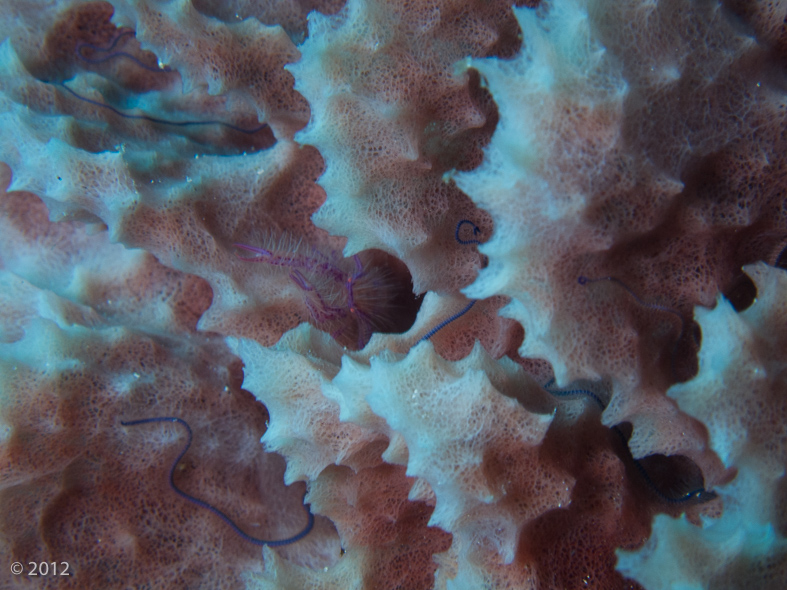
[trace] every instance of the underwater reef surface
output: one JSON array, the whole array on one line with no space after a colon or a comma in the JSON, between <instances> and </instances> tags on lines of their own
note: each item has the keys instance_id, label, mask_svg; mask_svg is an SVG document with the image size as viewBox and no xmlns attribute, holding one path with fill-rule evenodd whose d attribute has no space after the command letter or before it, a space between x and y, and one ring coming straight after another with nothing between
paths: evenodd
<instances>
[{"instance_id":1,"label":"underwater reef surface","mask_svg":"<svg viewBox=\"0 0 787 590\"><path fill-rule=\"evenodd\" d=\"M787 2L737 0L423 0L392 2L384 0L0 0L0 588L70 589L579 590L784 590L787 580Z\"/></svg>"}]
</instances>

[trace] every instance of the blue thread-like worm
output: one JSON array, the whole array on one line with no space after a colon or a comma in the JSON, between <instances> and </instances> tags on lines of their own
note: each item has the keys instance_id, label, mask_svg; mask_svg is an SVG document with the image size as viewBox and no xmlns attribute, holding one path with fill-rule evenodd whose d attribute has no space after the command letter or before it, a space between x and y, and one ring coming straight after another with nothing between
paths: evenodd
<instances>
[{"instance_id":1,"label":"blue thread-like worm","mask_svg":"<svg viewBox=\"0 0 787 590\"><path fill-rule=\"evenodd\" d=\"M681 334L683 333L685 321L682 315L677 311L671 308L657 304L648 303L644 301L630 288L622 281L614 277L603 277L595 279L590 279L584 276L578 276L578 282L580 285L584 285L596 282L605 281L613 282L621 287L635 299L641 306L660 311L666 312L674 315L680 320L681 326Z\"/></svg>"},{"instance_id":2,"label":"blue thread-like worm","mask_svg":"<svg viewBox=\"0 0 787 590\"><path fill-rule=\"evenodd\" d=\"M455 232L455 237L456 241L460 244L466 245L471 244L481 244L482 242L476 239L464 240L459 237L459 233L460 229L463 225L468 224L472 226L473 230L473 236L477 235L481 231L479 227L475 225L472 221L464 219L458 222Z\"/></svg>"},{"instance_id":3,"label":"blue thread-like worm","mask_svg":"<svg viewBox=\"0 0 787 590\"><path fill-rule=\"evenodd\" d=\"M469 304L465 308L443 321L428 332L417 341L416 344L429 339L442 329L447 325L464 315L474 306L477 300L471 300Z\"/></svg>"},{"instance_id":4,"label":"blue thread-like worm","mask_svg":"<svg viewBox=\"0 0 787 590\"><path fill-rule=\"evenodd\" d=\"M140 120L145 120L153 123L181 127L204 125L216 125L223 126L248 135L254 134L269 127L265 124L251 129L244 129L228 123L214 120L206 121L172 121L144 115L137 115L126 113L108 104L85 97L72 90L63 83L56 84L65 90L79 100L98 107L107 109L116 114L127 119Z\"/></svg>"},{"instance_id":5,"label":"blue thread-like worm","mask_svg":"<svg viewBox=\"0 0 787 590\"><path fill-rule=\"evenodd\" d=\"M595 282L606 281L614 283L624 289L640 306L658 311L669 313L678 318L680 323L680 331L677 338L671 347L670 364L673 377L677 380L675 364L675 358L678 348L686 330L686 323L684 318L677 310L661 305L652 303L648 303L641 299L631 288L618 278L609 276L595 279L591 279L584 276L578 276L578 283L583 286ZM695 344L697 344L696 338L694 338Z\"/></svg>"},{"instance_id":6,"label":"blue thread-like worm","mask_svg":"<svg viewBox=\"0 0 787 590\"><path fill-rule=\"evenodd\" d=\"M685 494L678 498L671 497L662 492L650 476L642 464L631 456L632 459L638 471L651 489L664 501L671 504L680 504L692 500L696 500L700 503L704 503L713 499L717 496L715 492L707 490L703 487L695 489ZM548 393L556 397L561 397L580 394L585 395L594 401L603 412L606 406L598 395L591 391L586 389L576 389L565 391L558 391L551 388L555 380L552 377L543 387ZM612 430L616 432L628 449L628 443L622 430L617 426L613 426Z\"/></svg>"},{"instance_id":7,"label":"blue thread-like worm","mask_svg":"<svg viewBox=\"0 0 787 590\"><path fill-rule=\"evenodd\" d=\"M599 396L590 390L582 389L577 389L565 391L560 391L549 388L555 381L553 377L543 386L545 390L555 397L564 397L581 394L585 395L595 401L602 411L605 409L605 405Z\"/></svg>"},{"instance_id":8,"label":"blue thread-like worm","mask_svg":"<svg viewBox=\"0 0 787 590\"><path fill-rule=\"evenodd\" d=\"M151 423L169 422L179 424L186 429L188 436L186 444L173 463L169 475L170 486L177 494L200 507L205 508L220 518L240 536L245 540L256 545L262 546L266 545L271 547L289 545L302 539L312 530L314 523L314 516L307 507L308 522L305 528L294 536L280 540L265 540L250 536L238 527L232 519L219 509L202 500L188 494L175 485L174 476L177 466L190 447L193 439L193 433L188 423L183 419L176 417L155 417L150 418L128 421L121 421L120 424L124 426L132 426Z\"/></svg>"},{"instance_id":9,"label":"blue thread-like worm","mask_svg":"<svg viewBox=\"0 0 787 590\"><path fill-rule=\"evenodd\" d=\"M680 504L692 500L696 500L700 503L704 503L716 498L717 494L713 491L706 490L703 486L687 493L677 498L670 497L661 491L652 479L646 470L638 460L631 457L637 469L650 488L664 501L671 504ZM628 448L628 443L624 434L618 426L611 428L617 433L624 445Z\"/></svg>"},{"instance_id":10,"label":"blue thread-like worm","mask_svg":"<svg viewBox=\"0 0 787 590\"><path fill-rule=\"evenodd\" d=\"M429 339L446 326L457 319L469 312L475 304L477 300L471 300L466 307L440 323L419 339L416 344ZM470 220L463 219L458 222L455 231L455 238L458 243L463 245L474 244L481 244L480 240L462 240L459 236L460 229L463 225L468 224L472 226L474 235L477 235L481 230Z\"/></svg>"},{"instance_id":11,"label":"blue thread-like worm","mask_svg":"<svg viewBox=\"0 0 787 590\"><path fill-rule=\"evenodd\" d=\"M149 66L131 54L123 51L118 51L98 59L86 57L82 51L85 47L97 53L106 53L112 51L121 39L126 36L135 34L134 30L126 30L118 35L110 46L104 48L90 43L80 43L76 48L76 53L79 58L87 63L94 64L101 64L117 57L123 57L132 61L140 67L148 71L155 73L167 73L173 71L167 66L160 68L156 68Z\"/></svg>"}]
</instances>

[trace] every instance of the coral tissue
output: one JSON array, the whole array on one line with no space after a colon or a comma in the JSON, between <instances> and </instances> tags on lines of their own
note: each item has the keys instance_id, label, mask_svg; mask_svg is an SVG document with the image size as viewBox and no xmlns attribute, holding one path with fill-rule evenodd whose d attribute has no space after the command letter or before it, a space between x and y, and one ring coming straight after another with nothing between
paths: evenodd
<instances>
[{"instance_id":1,"label":"coral tissue","mask_svg":"<svg viewBox=\"0 0 787 590\"><path fill-rule=\"evenodd\" d=\"M787 1L731 0L345 0L15 0L0 5L0 586L90 589L559 590L784 589L787 577Z\"/></svg>"}]
</instances>

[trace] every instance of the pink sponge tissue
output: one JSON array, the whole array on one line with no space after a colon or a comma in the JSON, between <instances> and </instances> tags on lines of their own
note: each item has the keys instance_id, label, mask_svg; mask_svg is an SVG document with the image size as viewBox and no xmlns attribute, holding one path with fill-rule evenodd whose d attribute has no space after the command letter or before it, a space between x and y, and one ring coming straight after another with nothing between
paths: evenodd
<instances>
[{"instance_id":1,"label":"pink sponge tissue","mask_svg":"<svg viewBox=\"0 0 787 590\"><path fill-rule=\"evenodd\" d=\"M13 0L0 8L0 580L1 588L332 590L559 590L784 589L787 578L787 306L787 2L733 0Z\"/></svg>"}]
</instances>

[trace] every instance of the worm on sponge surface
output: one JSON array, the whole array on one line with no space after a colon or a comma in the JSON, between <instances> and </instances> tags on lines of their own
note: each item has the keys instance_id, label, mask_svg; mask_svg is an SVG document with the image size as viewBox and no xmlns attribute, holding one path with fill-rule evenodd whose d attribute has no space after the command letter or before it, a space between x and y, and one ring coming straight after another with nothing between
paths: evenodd
<instances>
[{"instance_id":1,"label":"worm on sponge surface","mask_svg":"<svg viewBox=\"0 0 787 590\"><path fill-rule=\"evenodd\" d=\"M68 562L71 576L39 578L51 588L448 589L658 590L677 587L782 589L787 578L787 406L785 402L785 276L787 241L787 3L728 0L381 1L20 0L0 5L0 493L0 587L26 588L30 577L11 575L8 564Z\"/></svg>"}]
</instances>

